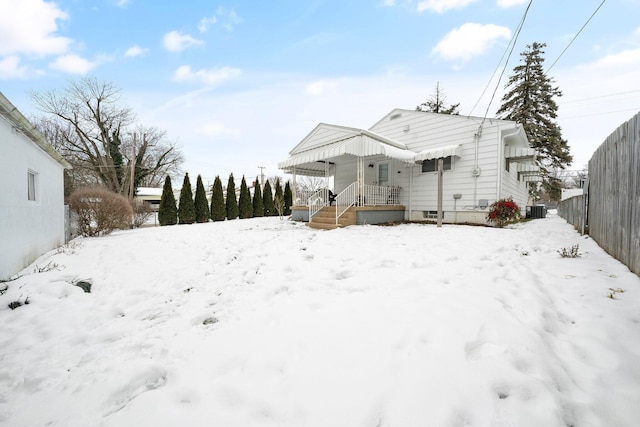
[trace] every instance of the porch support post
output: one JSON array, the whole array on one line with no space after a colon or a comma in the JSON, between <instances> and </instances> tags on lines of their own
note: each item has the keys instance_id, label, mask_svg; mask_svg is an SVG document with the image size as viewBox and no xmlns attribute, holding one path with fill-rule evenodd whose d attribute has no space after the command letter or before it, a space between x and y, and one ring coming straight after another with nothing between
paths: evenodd
<instances>
[{"instance_id":1,"label":"porch support post","mask_svg":"<svg viewBox=\"0 0 640 427\"><path fill-rule=\"evenodd\" d=\"M442 227L443 215L442 209L443 199L443 158L438 158L438 183L437 206L437 227Z\"/></svg>"},{"instance_id":2,"label":"porch support post","mask_svg":"<svg viewBox=\"0 0 640 427\"><path fill-rule=\"evenodd\" d=\"M296 169L294 165L292 172L292 195L293 202L294 204L297 199L297 190L296 173Z\"/></svg>"},{"instance_id":3,"label":"porch support post","mask_svg":"<svg viewBox=\"0 0 640 427\"><path fill-rule=\"evenodd\" d=\"M358 189L360 200L360 205L364 205L364 159L360 155L357 159L357 181Z\"/></svg>"}]
</instances>

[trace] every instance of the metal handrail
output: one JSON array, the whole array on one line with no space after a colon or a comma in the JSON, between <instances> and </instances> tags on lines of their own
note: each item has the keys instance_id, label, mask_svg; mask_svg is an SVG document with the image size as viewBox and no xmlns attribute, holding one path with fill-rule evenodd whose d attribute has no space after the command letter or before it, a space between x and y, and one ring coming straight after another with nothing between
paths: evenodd
<instances>
[{"instance_id":1,"label":"metal handrail","mask_svg":"<svg viewBox=\"0 0 640 427\"><path fill-rule=\"evenodd\" d=\"M337 195L335 199L336 209L336 224L338 224L339 217L343 215L348 209L356 204L357 200L358 186L358 182L354 182L347 187L347 188Z\"/></svg>"}]
</instances>

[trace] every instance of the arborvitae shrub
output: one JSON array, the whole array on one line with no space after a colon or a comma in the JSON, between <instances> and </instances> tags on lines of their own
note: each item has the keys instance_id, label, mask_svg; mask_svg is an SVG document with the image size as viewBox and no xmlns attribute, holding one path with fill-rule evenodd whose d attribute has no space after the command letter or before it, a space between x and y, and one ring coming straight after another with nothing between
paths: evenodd
<instances>
[{"instance_id":1,"label":"arborvitae shrub","mask_svg":"<svg viewBox=\"0 0 640 427\"><path fill-rule=\"evenodd\" d=\"M253 209L250 192L247 186L246 181L244 175L241 182L239 202L239 218L243 219L246 218L251 218L253 215Z\"/></svg>"},{"instance_id":2,"label":"arborvitae shrub","mask_svg":"<svg viewBox=\"0 0 640 427\"><path fill-rule=\"evenodd\" d=\"M161 226L170 225L175 225L177 222L177 209L175 197L172 188L171 180L169 176L166 176L158 212L158 220Z\"/></svg>"},{"instance_id":3,"label":"arborvitae shrub","mask_svg":"<svg viewBox=\"0 0 640 427\"><path fill-rule=\"evenodd\" d=\"M239 214L239 210L235 190L235 185L234 181L233 174L230 174L227 187L226 204L226 215L227 219L232 220L237 218Z\"/></svg>"},{"instance_id":4,"label":"arborvitae shrub","mask_svg":"<svg viewBox=\"0 0 640 427\"><path fill-rule=\"evenodd\" d=\"M195 199L194 201L195 209L195 218L196 222L200 223L204 223L209 221L210 214L208 202L206 196L206 192L200 175L198 175L197 179Z\"/></svg>"},{"instance_id":5,"label":"arborvitae shrub","mask_svg":"<svg viewBox=\"0 0 640 427\"><path fill-rule=\"evenodd\" d=\"M291 213L291 208L293 201L293 197L289 181L285 184L284 195L284 215L290 215Z\"/></svg>"},{"instance_id":6,"label":"arborvitae shrub","mask_svg":"<svg viewBox=\"0 0 640 427\"><path fill-rule=\"evenodd\" d=\"M223 191L222 185L219 176L216 176L213 186L212 190L211 211L211 219L214 221L224 221L226 217L226 210Z\"/></svg>"},{"instance_id":7,"label":"arborvitae shrub","mask_svg":"<svg viewBox=\"0 0 640 427\"><path fill-rule=\"evenodd\" d=\"M188 173L185 173L183 184L180 195L180 200L178 210L178 224L192 224L195 220L195 208L191 186L189 178Z\"/></svg>"},{"instance_id":8,"label":"arborvitae shrub","mask_svg":"<svg viewBox=\"0 0 640 427\"><path fill-rule=\"evenodd\" d=\"M96 187L86 187L75 191L70 195L69 200L70 209L76 213L79 233L84 236L90 236L105 235L110 233L116 229L125 229L131 226L133 211L131 205L126 197L115 193L104 187L94 186Z\"/></svg>"},{"instance_id":9,"label":"arborvitae shrub","mask_svg":"<svg viewBox=\"0 0 640 427\"><path fill-rule=\"evenodd\" d=\"M264 209L262 193L260 183L257 177L254 183L253 209L253 217L260 217L264 216Z\"/></svg>"},{"instance_id":10,"label":"arborvitae shrub","mask_svg":"<svg viewBox=\"0 0 640 427\"><path fill-rule=\"evenodd\" d=\"M263 194L264 216L272 216L277 215L274 203L272 190L269 181L267 180L264 187Z\"/></svg>"}]
</instances>

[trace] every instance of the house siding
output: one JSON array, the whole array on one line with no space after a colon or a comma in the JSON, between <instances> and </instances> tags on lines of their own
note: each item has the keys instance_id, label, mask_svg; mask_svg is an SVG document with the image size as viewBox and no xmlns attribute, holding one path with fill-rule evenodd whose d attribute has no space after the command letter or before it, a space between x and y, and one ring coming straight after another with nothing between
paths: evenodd
<instances>
[{"instance_id":1,"label":"house siding","mask_svg":"<svg viewBox=\"0 0 640 427\"><path fill-rule=\"evenodd\" d=\"M370 130L406 144L408 149L417 152L435 147L459 143L462 147L462 157L454 157L451 170L443 173L443 209L446 221L455 210L460 218L467 216L469 221L476 222L478 218L483 218L487 211L478 207L478 200L486 199L489 204L497 199L499 193L497 184L502 165L497 160L501 142L499 134L500 128L488 119L483 126L483 130L478 142L478 166L482 173L477 177L473 177L472 172L476 165L476 146L475 135L479 129L482 119L450 115L440 115L402 110L395 110L373 126ZM423 211L433 211L437 209L438 186L438 177L436 172L423 173L419 164L412 169L411 210L407 219L423 219ZM407 197L407 206L409 184L408 179L403 179L401 185ZM461 194L461 199L454 199L453 194Z\"/></svg>"},{"instance_id":2,"label":"house siding","mask_svg":"<svg viewBox=\"0 0 640 427\"><path fill-rule=\"evenodd\" d=\"M0 170L2 174L0 181L0 252L0 280L6 280L34 261L42 254L64 244L64 222L63 166L18 130L5 117L0 117ZM35 201L28 200L28 184L27 176L29 171L36 173Z\"/></svg>"}]
</instances>

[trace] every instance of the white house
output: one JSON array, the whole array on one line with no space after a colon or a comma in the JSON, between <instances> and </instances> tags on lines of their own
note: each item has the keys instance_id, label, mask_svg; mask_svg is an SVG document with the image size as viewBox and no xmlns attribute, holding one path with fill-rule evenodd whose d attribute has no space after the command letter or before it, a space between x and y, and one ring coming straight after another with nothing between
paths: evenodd
<instances>
[{"instance_id":1,"label":"white house","mask_svg":"<svg viewBox=\"0 0 640 427\"><path fill-rule=\"evenodd\" d=\"M47 142L44 136L34 127L0 91L0 280L6 280L36 259L40 255L65 243L65 221L63 171L70 166Z\"/></svg>"},{"instance_id":2,"label":"white house","mask_svg":"<svg viewBox=\"0 0 640 427\"><path fill-rule=\"evenodd\" d=\"M293 218L298 220L346 225L406 220L419 221L432 221L437 218L440 204L443 222L452 223L485 223L489 205L499 199L511 196L525 212L528 196L528 181L541 180L535 161L535 152L530 146L522 126L511 121L395 109L368 129L363 129L320 123L297 145L290 151L289 158L279 164L279 168L293 175L293 182L299 175L332 177L334 185L335 203L327 190L322 190L316 194L305 194L299 191L294 197ZM438 160L442 159L443 176L438 173Z\"/></svg>"}]
</instances>

